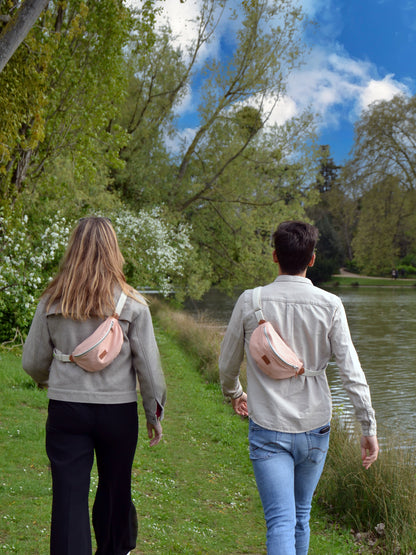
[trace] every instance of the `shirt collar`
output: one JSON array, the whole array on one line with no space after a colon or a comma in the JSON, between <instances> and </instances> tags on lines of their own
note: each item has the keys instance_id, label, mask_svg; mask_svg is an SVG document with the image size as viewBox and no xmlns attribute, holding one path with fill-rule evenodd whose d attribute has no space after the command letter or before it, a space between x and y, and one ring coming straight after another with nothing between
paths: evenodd
<instances>
[{"instance_id":1,"label":"shirt collar","mask_svg":"<svg viewBox=\"0 0 416 555\"><path fill-rule=\"evenodd\" d=\"M310 285L313 285L312 281L308 278L300 276L294 275L279 275L275 280L275 282L289 282L293 283L297 282L298 283L302 283Z\"/></svg>"}]
</instances>

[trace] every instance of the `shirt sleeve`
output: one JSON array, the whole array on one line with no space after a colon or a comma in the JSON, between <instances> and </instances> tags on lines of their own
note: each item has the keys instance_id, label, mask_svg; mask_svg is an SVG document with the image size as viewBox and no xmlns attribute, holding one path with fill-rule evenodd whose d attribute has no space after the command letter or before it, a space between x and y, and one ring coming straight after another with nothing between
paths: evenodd
<instances>
[{"instance_id":1,"label":"shirt sleeve","mask_svg":"<svg viewBox=\"0 0 416 555\"><path fill-rule=\"evenodd\" d=\"M239 298L234 308L224 337L221 346L219 361L219 368L220 380L223 394L232 398L238 398L244 392L239 379L240 367L244 357L244 339L243 304L243 293Z\"/></svg>"},{"instance_id":2,"label":"shirt sleeve","mask_svg":"<svg viewBox=\"0 0 416 555\"><path fill-rule=\"evenodd\" d=\"M345 310L341 302L335 312L330 337L332 349L339 369L342 383L354 408L357 419L361 424L363 435L368 436L376 435L376 425L375 412L372 406L369 387L357 353L352 341Z\"/></svg>"},{"instance_id":3,"label":"shirt sleeve","mask_svg":"<svg viewBox=\"0 0 416 555\"><path fill-rule=\"evenodd\" d=\"M158 418L162 419L166 397L166 385L164 376L161 365L159 352L155 336L150 312L148 307L144 307L136 318L131 323L128 334L132 353L134 367L138 378L143 405L147 421L154 424Z\"/></svg>"},{"instance_id":4,"label":"shirt sleeve","mask_svg":"<svg viewBox=\"0 0 416 555\"><path fill-rule=\"evenodd\" d=\"M37 307L28 335L23 348L22 361L22 367L37 383L46 385L49 377L49 372L53 357L53 345L51 340L47 323L47 319L45 307L45 301L41 300Z\"/></svg>"}]
</instances>

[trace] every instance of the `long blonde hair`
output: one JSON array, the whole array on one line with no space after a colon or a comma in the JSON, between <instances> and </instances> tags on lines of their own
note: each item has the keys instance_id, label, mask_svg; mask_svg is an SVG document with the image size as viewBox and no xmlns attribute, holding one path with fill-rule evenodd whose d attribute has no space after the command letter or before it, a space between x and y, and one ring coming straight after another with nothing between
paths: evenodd
<instances>
[{"instance_id":1,"label":"long blonde hair","mask_svg":"<svg viewBox=\"0 0 416 555\"><path fill-rule=\"evenodd\" d=\"M105 317L112 314L115 308L114 295L114 288L117 286L129 296L145 304L145 300L132 287L127 284L123 271L124 259L119 247L116 234L109 219L96 216L90 216L79 220L78 224L72 233L58 273L45 290L43 295L48 295L47 310L53 303L58 302L62 316L80 320L84 320L93 317Z\"/></svg>"}]
</instances>

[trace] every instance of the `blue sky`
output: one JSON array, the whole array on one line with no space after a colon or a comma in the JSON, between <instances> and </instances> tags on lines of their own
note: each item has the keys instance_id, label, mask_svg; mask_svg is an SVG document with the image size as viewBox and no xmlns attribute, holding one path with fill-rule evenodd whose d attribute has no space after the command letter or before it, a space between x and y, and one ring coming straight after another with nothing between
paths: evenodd
<instances>
[{"instance_id":1,"label":"blue sky","mask_svg":"<svg viewBox=\"0 0 416 555\"><path fill-rule=\"evenodd\" d=\"M318 23L318 27L305 37L310 47L310 52L302 67L291 74L287 84L287 94L282 100L275 115L275 121L283 121L309 107L316 114L319 143L330 145L332 155L336 163L342 164L347 157L353 143L353 125L372 101L391 99L394 94L402 93L408 95L416 93L416 0L301 0L302 7L309 17ZM190 20L197 15L201 0L162 0L164 12L177 38L177 43L185 48L194 35L194 29ZM191 90L179 110L183 135L191 137L196 124L195 111L198 101L195 91ZM230 27L225 22L217 28L214 39L202 54L202 58L225 53L221 50L226 42ZM228 0L230 5L241 4L236 0Z\"/></svg>"},{"instance_id":2,"label":"blue sky","mask_svg":"<svg viewBox=\"0 0 416 555\"><path fill-rule=\"evenodd\" d=\"M374 90L379 85L380 98L388 98L396 87L406 94L416 94L416 3L412 0L339 0L325 3L329 8L329 14L322 10L317 13L317 19L326 35L324 41L342 50L347 58L363 66L367 64L369 78L374 80ZM359 114L353 114L343 102L336 107L339 116L338 125L321 128L321 142L330 144L335 160L340 163L347 156L353 142L353 122Z\"/></svg>"}]
</instances>

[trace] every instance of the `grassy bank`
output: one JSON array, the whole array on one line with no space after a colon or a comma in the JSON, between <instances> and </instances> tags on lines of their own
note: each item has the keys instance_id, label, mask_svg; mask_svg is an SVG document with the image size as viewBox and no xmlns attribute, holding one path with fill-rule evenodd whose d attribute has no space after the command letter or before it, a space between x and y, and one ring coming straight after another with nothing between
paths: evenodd
<instances>
[{"instance_id":1,"label":"grassy bank","mask_svg":"<svg viewBox=\"0 0 416 555\"><path fill-rule=\"evenodd\" d=\"M405 288L416 287L416 279L396 279L373 277L358 276L334 276L328 281L322 284L322 287L374 287L407 287Z\"/></svg>"},{"instance_id":2,"label":"grassy bank","mask_svg":"<svg viewBox=\"0 0 416 555\"><path fill-rule=\"evenodd\" d=\"M314 510L324 509L324 514L330 517L332 524L326 529L336 534L335 522L342 526L344 530L351 530L361 543L361 553L365 553L367 548L373 553L382 553L411 555L416 549L416 457L411 438L405 438L402 433L390 438L384 433L383 448L376 463L366 472L361 465L359 444L360 434L357 429L354 433L345 431L339 418L335 416L332 422L331 443L324 472L317 491ZM186 350L193 353L196 366L204 377L214 384L218 381L218 368L217 364L221 335L210 323L203 320L197 323L188 315L168 309L165 305L154 302L153 311L165 329L177 339ZM342 553L333 546L329 550L316 551L316 553ZM321 513L318 521L326 520ZM245 376L243 368L242 379L244 384ZM312 540L311 553L315 548Z\"/></svg>"},{"instance_id":3,"label":"grassy bank","mask_svg":"<svg viewBox=\"0 0 416 555\"><path fill-rule=\"evenodd\" d=\"M225 403L215 379L205 378L199 354L186 352L173 334L160 324L155 325L169 390L163 442L155 448L149 449L142 416L139 443L134 466L133 489L139 520L139 541L135 554L264 554L265 529L262 512L247 452L247 422L234 415L229 404ZM6 554L47 555L50 517L51 485L47 459L44 449L44 427L47 403L45 391L37 389L21 369L20 353L2 350L0 354L0 448L2 456L0 475L0 552ZM315 505L311 523L312 528L311 555L348 555L359 552L348 530L331 523L320 508ZM92 490L97 481L95 470L92 479Z\"/></svg>"}]
</instances>

